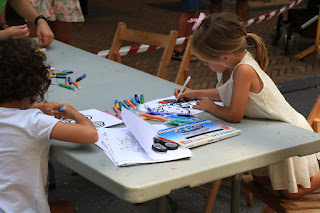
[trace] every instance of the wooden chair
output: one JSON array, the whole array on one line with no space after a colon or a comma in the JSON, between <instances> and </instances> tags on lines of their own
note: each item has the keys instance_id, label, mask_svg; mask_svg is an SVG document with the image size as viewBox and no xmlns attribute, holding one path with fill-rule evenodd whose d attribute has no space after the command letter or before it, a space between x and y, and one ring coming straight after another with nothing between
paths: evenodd
<instances>
[{"instance_id":1,"label":"wooden chair","mask_svg":"<svg viewBox=\"0 0 320 213\"><path fill-rule=\"evenodd\" d=\"M191 189L206 196L206 200L205 205L203 211L205 213L211 213L212 209L214 205L217 194L222 180L218 180L210 183L209 188L207 188L200 186L192 187ZM183 85L185 81L188 76L191 76L191 72L189 68L191 58L193 55L191 46L192 40L192 36L190 36L186 46L184 54L177 74L175 81L176 84ZM248 192L247 193L247 202L248 206L252 206L253 202L252 193ZM192 87L191 79L187 86L190 88Z\"/></svg>"},{"instance_id":2,"label":"wooden chair","mask_svg":"<svg viewBox=\"0 0 320 213\"><path fill-rule=\"evenodd\" d=\"M185 81L188 76L191 76L191 72L189 68L190 62L192 55L191 42L192 44L192 36L190 36L188 40L182 60L176 77L175 82L176 84L183 85ZM192 87L192 77L187 86L189 88L191 88Z\"/></svg>"},{"instance_id":3,"label":"wooden chair","mask_svg":"<svg viewBox=\"0 0 320 213\"><path fill-rule=\"evenodd\" d=\"M121 60L119 52L121 45L122 41L125 41L150 45L158 47L162 47L165 48L158 68L156 75L164 79L167 79L167 68L171 58L175 45L178 34L176 30L172 30L169 35L160 34L148 32L129 29L127 28L127 24L121 21L118 25L108 57L108 59L121 63Z\"/></svg>"},{"instance_id":4,"label":"wooden chair","mask_svg":"<svg viewBox=\"0 0 320 213\"><path fill-rule=\"evenodd\" d=\"M262 213L273 213L274 211L279 212L288 212L293 213L293 212L313 213L320 212L320 190L317 190L310 194L304 196L298 199L288 199L280 197L280 195L269 186L264 186L256 183L253 179L252 175L244 175L242 183L244 187L260 200L265 203ZM307 120L308 122L315 132L320 133L320 127L319 129L320 121L320 94L316 102L311 111Z\"/></svg>"}]
</instances>

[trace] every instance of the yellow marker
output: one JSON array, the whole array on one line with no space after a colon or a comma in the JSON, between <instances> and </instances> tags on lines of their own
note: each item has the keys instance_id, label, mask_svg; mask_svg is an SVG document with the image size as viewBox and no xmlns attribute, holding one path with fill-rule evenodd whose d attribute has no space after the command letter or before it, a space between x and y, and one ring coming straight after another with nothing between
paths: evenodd
<instances>
[{"instance_id":1,"label":"yellow marker","mask_svg":"<svg viewBox=\"0 0 320 213\"><path fill-rule=\"evenodd\" d=\"M152 118L142 117L140 117L144 120L148 120Z\"/></svg>"}]
</instances>

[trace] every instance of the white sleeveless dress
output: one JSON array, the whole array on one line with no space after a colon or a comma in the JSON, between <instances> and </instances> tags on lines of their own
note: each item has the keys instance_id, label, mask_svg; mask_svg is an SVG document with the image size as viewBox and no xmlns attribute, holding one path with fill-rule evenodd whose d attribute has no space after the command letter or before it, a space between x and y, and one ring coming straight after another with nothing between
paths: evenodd
<instances>
[{"instance_id":1,"label":"white sleeveless dress","mask_svg":"<svg viewBox=\"0 0 320 213\"><path fill-rule=\"evenodd\" d=\"M247 64L253 68L259 76L263 83L263 89L257 94L249 92L248 100L245 111L245 116L251 118L262 118L283 121L302 128L312 131L312 129L304 117L289 105L270 77L263 71L255 60L247 50L246 54L240 62L240 63L236 65L234 69L241 64ZM267 167L254 170L253 173L258 176L269 176L274 190L282 190L287 189L291 193L296 193L298 190L297 184L299 184L306 188L311 188L310 177L314 176L317 171L318 173L319 167L315 153L304 157L291 157L279 163L271 165ZM225 107L229 107L231 102L233 83L233 70L228 82L223 83L221 78L222 74L218 73L218 81L217 88L221 99Z\"/></svg>"}]
</instances>

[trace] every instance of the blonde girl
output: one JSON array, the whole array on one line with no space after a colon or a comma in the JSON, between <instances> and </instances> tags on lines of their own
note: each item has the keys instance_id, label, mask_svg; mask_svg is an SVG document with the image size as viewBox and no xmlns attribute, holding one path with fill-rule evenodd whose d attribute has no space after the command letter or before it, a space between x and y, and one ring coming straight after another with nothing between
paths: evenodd
<instances>
[{"instance_id":1,"label":"blonde girl","mask_svg":"<svg viewBox=\"0 0 320 213\"><path fill-rule=\"evenodd\" d=\"M227 12L218 13L210 15L202 20L198 20L197 23L201 23L194 33L193 37L192 48L196 56L206 64L218 75L218 85L213 89L194 90L188 89L178 96L180 88L176 88L174 92L181 100L185 99L189 100L198 99L197 105L193 108L201 109L230 122L240 122L243 117L269 119L283 121L312 131L306 119L289 105L272 80L264 71L267 67L268 61L268 56L266 48L261 38L253 33L247 33L239 18L234 14ZM260 183L269 184L271 183L274 190L279 190L282 195L289 198L297 198L320 188L320 179L319 166L317 161L316 154L303 157L294 157L287 159L282 162L259 169L253 171L254 177ZM247 51L248 46L247 40L253 45L255 50L253 55ZM224 106L218 106L212 101L222 101Z\"/></svg>"}]
</instances>

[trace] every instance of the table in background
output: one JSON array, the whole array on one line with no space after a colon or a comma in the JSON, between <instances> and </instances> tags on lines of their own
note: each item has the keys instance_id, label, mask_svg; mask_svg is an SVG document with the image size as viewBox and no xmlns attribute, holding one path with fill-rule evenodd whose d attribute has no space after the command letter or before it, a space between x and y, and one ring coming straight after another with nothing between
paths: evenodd
<instances>
[{"instance_id":1,"label":"table in background","mask_svg":"<svg viewBox=\"0 0 320 213\"><path fill-rule=\"evenodd\" d=\"M84 145L57 141L53 141L51 148L51 157L68 167L102 188L123 200L133 203L142 203L153 199L166 197L170 191L188 186L192 187L239 174L246 171L276 163L295 155L305 155L320 151L320 135L282 122L272 121L243 119L239 124L231 124L206 113L200 113L200 119L210 119L216 122L229 125L242 130L241 135L215 143L191 149L195 157L176 161L125 167L117 167L113 163L101 149L94 145ZM49 64L57 69L73 70L74 74L70 75L74 79L86 73L86 78L79 82L82 89L77 91L73 91L53 85L49 87L48 100L72 104L77 110L95 109L102 110L111 110L115 100L121 100L132 97L136 94L143 94L146 101L172 96L174 88L178 85L154 76L81 50L55 40L46 52ZM233 187L236 197L231 211L235 212L239 211L238 205L239 189L239 181L235 181Z\"/></svg>"}]
</instances>

